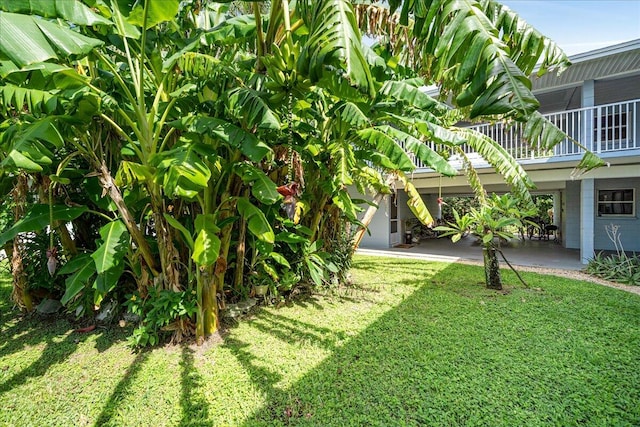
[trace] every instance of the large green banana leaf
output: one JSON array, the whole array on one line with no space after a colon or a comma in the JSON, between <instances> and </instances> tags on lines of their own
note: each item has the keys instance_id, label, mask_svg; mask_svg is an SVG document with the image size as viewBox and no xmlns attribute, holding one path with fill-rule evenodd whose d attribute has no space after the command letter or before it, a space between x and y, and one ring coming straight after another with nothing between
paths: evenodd
<instances>
[{"instance_id":1,"label":"large green banana leaf","mask_svg":"<svg viewBox=\"0 0 640 427\"><path fill-rule=\"evenodd\" d=\"M157 156L153 163L157 163L157 168L156 180L162 183L165 194L171 197L175 196L182 197L189 199L196 197L198 193L207 187L211 174L210 170L197 152L197 144L189 144L176 147Z\"/></svg>"},{"instance_id":2,"label":"large green banana leaf","mask_svg":"<svg viewBox=\"0 0 640 427\"><path fill-rule=\"evenodd\" d=\"M45 229L50 223L50 206L47 204L36 204L26 213L24 217L15 223L15 224L0 235L0 247L9 241L14 238L20 233L38 231ZM89 210L86 206L79 206L71 207L64 205L54 205L52 208L53 221L71 221Z\"/></svg>"},{"instance_id":3,"label":"large green banana leaf","mask_svg":"<svg viewBox=\"0 0 640 427\"><path fill-rule=\"evenodd\" d=\"M407 133L393 127L386 125L378 127L383 129L385 133L396 140L403 142L406 150L413 153L419 159L424 163L437 172L446 176L453 176L457 175L456 169L451 166L448 161L441 156L422 141ZM443 128L437 127L437 128L451 135L453 140L454 133ZM424 121L425 128L430 125L434 125ZM460 139L456 135L455 140ZM436 142L444 142L436 139Z\"/></svg>"},{"instance_id":4,"label":"large green banana leaf","mask_svg":"<svg viewBox=\"0 0 640 427\"><path fill-rule=\"evenodd\" d=\"M357 132L361 139L369 144L374 150L373 157L382 162L380 166L393 170L411 171L415 169L414 163L405 151L389 133L390 127L386 125L363 129Z\"/></svg>"},{"instance_id":5,"label":"large green banana leaf","mask_svg":"<svg viewBox=\"0 0 640 427\"><path fill-rule=\"evenodd\" d=\"M273 204L283 197L278 193L276 184L261 170L247 163L239 163L234 168L235 173L240 176L244 183L251 184L251 193L256 199L262 203L269 205Z\"/></svg>"},{"instance_id":6,"label":"large green banana leaf","mask_svg":"<svg viewBox=\"0 0 640 427\"><path fill-rule=\"evenodd\" d=\"M82 35L77 32L56 23L34 16L11 13L0 11L0 26L2 33L0 48L0 54L8 58L19 68L32 64L65 58L75 58L85 56L96 47L102 45L102 41Z\"/></svg>"},{"instance_id":7,"label":"large green banana leaf","mask_svg":"<svg viewBox=\"0 0 640 427\"><path fill-rule=\"evenodd\" d=\"M37 116L42 113L49 114L54 112L58 104L58 97L48 91L31 88L20 87L7 83L0 87L0 105L5 115L9 106L26 106L29 112Z\"/></svg>"},{"instance_id":8,"label":"large green banana leaf","mask_svg":"<svg viewBox=\"0 0 640 427\"><path fill-rule=\"evenodd\" d=\"M528 202L531 198L529 190L535 188L535 185L521 165L501 146L495 141L485 135L470 128L459 128L457 131L467 140L467 144L476 152L480 154L489 164L493 166L498 173L502 175L505 180L511 187L515 195Z\"/></svg>"},{"instance_id":9,"label":"large green banana leaf","mask_svg":"<svg viewBox=\"0 0 640 427\"><path fill-rule=\"evenodd\" d=\"M256 25L254 16L242 15L227 19L211 30L203 35L204 39L209 43L214 44L230 44L245 43L249 40L253 40L256 32Z\"/></svg>"},{"instance_id":10,"label":"large green banana leaf","mask_svg":"<svg viewBox=\"0 0 640 427\"><path fill-rule=\"evenodd\" d=\"M124 263L119 263L110 269L97 275L92 287L95 289L94 296L94 306L99 306L105 295L112 291L116 286L124 271L125 265Z\"/></svg>"},{"instance_id":11,"label":"large green banana leaf","mask_svg":"<svg viewBox=\"0 0 640 427\"><path fill-rule=\"evenodd\" d=\"M335 117L347 126L352 127L359 128L370 125L370 119L361 108L359 105L353 102L345 101L341 101L332 107L328 115L330 117Z\"/></svg>"},{"instance_id":12,"label":"large green banana leaf","mask_svg":"<svg viewBox=\"0 0 640 427\"><path fill-rule=\"evenodd\" d=\"M271 150L265 143L261 141L254 135L226 121L217 118L202 116L190 116L169 123L169 125L174 127L179 130L187 131L202 134L207 134L216 137L232 146L241 150L241 152L251 160L257 162L261 161Z\"/></svg>"},{"instance_id":13,"label":"large green banana leaf","mask_svg":"<svg viewBox=\"0 0 640 427\"><path fill-rule=\"evenodd\" d=\"M179 231L183 235L184 241L187 245L189 249L193 252L194 248L194 240L190 231L181 223L177 219L170 215L165 212L163 215L168 224Z\"/></svg>"},{"instance_id":14,"label":"large green banana leaf","mask_svg":"<svg viewBox=\"0 0 640 427\"><path fill-rule=\"evenodd\" d=\"M281 126L280 121L276 115L270 108L268 104L262 99L257 91L246 87L241 87L231 90L227 95L227 105L232 115L240 120L245 129L252 129L255 127L263 129L279 130Z\"/></svg>"},{"instance_id":15,"label":"large green banana leaf","mask_svg":"<svg viewBox=\"0 0 640 427\"><path fill-rule=\"evenodd\" d=\"M91 256L95 262L97 273L102 274L122 263L122 261L126 253L129 234L125 225L122 221L116 220L104 225L99 232L102 239L102 243Z\"/></svg>"},{"instance_id":16,"label":"large green banana leaf","mask_svg":"<svg viewBox=\"0 0 640 427\"><path fill-rule=\"evenodd\" d=\"M127 22L138 27L149 29L163 22L172 21L177 15L179 8L180 0L134 0L116 0L117 2L119 11L126 17Z\"/></svg>"},{"instance_id":17,"label":"large green banana leaf","mask_svg":"<svg viewBox=\"0 0 640 427\"><path fill-rule=\"evenodd\" d=\"M60 302L65 305L79 294L86 286L91 277L96 274L96 269L94 261L88 254L82 254L74 258L73 263L69 262L62 269L58 271L58 275L72 273L65 281L65 292Z\"/></svg>"},{"instance_id":18,"label":"large green banana leaf","mask_svg":"<svg viewBox=\"0 0 640 427\"><path fill-rule=\"evenodd\" d=\"M400 8L400 24L409 26L415 39L411 51L434 81L440 83L445 91L452 92L459 106L472 106L470 117L488 116L498 114L511 114L526 115L537 109L538 104L530 90L528 75L537 63L541 62L540 74L554 65L561 69L569 64L567 57L553 42L543 36L512 12L491 0L418 0L410 1L390 0L389 7L392 13Z\"/></svg>"},{"instance_id":19,"label":"large green banana leaf","mask_svg":"<svg viewBox=\"0 0 640 427\"><path fill-rule=\"evenodd\" d=\"M328 145L327 149L331 155L332 160L334 188L341 188L352 184L353 180L351 175L356 163L353 147L349 141L341 140L337 140Z\"/></svg>"},{"instance_id":20,"label":"large green banana leaf","mask_svg":"<svg viewBox=\"0 0 640 427\"><path fill-rule=\"evenodd\" d=\"M212 214L199 214L196 218L195 225L197 236L193 246L193 250L192 259L200 266L209 266L216 262L219 254L221 243L220 239L217 234L220 230L215 221L216 217Z\"/></svg>"},{"instance_id":21,"label":"large green banana leaf","mask_svg":"<svg viewBox=\"0 0 640 427\"><path fill-rule=\"evenodd\" d=\"M248 198L244 197L239 197L237 200L237 211L246 219L249 231L261 241L271 244L275 242L275 234L264 214L261 210L250 202Z\"/></svg>"},{"instance_id":22,"label":"large green banana leaf","mask_svg":"<svg viewBox=\"0 0 640 427\"><path fill-rule=\"evenodd\" d=\"M0 0L0 10L13 13L37 15L46 18L62 18L63 20L76 25L84 26L107 25L112 25L111 21L97 14L90 8L78 0Z\"/></svg>"},{"instance_id":23,"label":"large green banana leaf","mask_svg":"<svg viewBox=\"0 0 640 427\"><path fill-rule=\"evenodd\" d=\"M431 110L435 112L445 112L448 108L446 105L439 102L424 92L425 88L425 82L421 79L413 79L409 80L394 81L392 80L385 82L379 92L379 94L404 102L421 110Z\"/></svg>"},{"instance_id":24,"label":"large green banana leaf","mask_svg":"<svg viewBox=\"0 0 640 427\"><path fill-rule=\"evenodd\" d=\"M43 171L42 166L51 165L53 154L49 148L60 148L64 143L63 139L58 130L52 123L53 118L51 117L36 122L32 124L28 123L13 125L0 136L0 144L7 153L6 157L0 164L3 168L11 170L24 170L30 172L39 172Z\"/></svg>"},{"instance_id":25,"label":"large green banana leaf","mask_svg":"<svg viewBox=\"0 0 640 427\"><path fill-rule=\"evenodd\" d=\"M352 5L346 0L305 0L297 2L297 7L301 8L302 16L309 31L309 37L303 49L300 63L304 68L304 72L309 74L312 81L318 81L322 76L327 65L333 65L345 70L345 76L351 83L372 96L375 94L375 87L369 66L361 46L361 39Z\"/></svg>"}]
</instances>

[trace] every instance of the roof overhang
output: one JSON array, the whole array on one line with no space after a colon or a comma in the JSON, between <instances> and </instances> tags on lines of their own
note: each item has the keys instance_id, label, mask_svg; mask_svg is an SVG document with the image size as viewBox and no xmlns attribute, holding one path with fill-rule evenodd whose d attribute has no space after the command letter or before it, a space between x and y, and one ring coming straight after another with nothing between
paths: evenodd
<instances>
[{"instance_id":1,"label":"roof overhang","mask_svg":"<svg viewBox=\"0 0 640 427\"><path fill-rule=\"evenodd\" d=\"M532 88L534 92L540 93L562 88L581 85L583 81L592 80L617 78L636 74L640 74L640 38L631 41L579 54L569 57L572 64L569 68L559 75L555 73L548 73L539 78L532 77Z\"/></svg>"}]
</instances>

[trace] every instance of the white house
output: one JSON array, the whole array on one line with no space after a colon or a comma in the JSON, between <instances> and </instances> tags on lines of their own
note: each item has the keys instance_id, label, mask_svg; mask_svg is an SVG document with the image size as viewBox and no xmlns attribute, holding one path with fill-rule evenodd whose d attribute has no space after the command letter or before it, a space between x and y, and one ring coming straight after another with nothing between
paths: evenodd
<instances>
[{"instance_id":1,"label":"white house","mask_svg":"<svg viewBox=\"0 0 640 427\"><path fill-rule=\"evenodd\" d=\"M607 224L619 225L622 245L626 251L640 252L640 223L638 202L640 185L640 52L640 39L576 55L570 58L573 65L559 76L555 73L532 79L534 92L541 104L540 112L581 144L599 155L610 166L597 169L575 178L571 174L581 157L582 149L568 140L558 144L552 152L532 149L521 143L518 127L507 128L500 124L474 126L480 131L490 136L515 156L538 187L533 194L554 194L554 222L559 227L562 246L579 250L583 264L598 251L616 249L604 230ZM388 203L380 208L370 227L371 234L362 239L361 247L388 248L401 242L404 220L413 217L406 205L406 195L399 190L397 203ZM412 181L433 213L437 208L438 191L444 196L469 195L471 191L464 176L440 178L430 169L418 165ZM491 167L480 160L474 164L481 176L481 180L489 192L503 193L508 189Z\"/></svg>"}]
</instances>

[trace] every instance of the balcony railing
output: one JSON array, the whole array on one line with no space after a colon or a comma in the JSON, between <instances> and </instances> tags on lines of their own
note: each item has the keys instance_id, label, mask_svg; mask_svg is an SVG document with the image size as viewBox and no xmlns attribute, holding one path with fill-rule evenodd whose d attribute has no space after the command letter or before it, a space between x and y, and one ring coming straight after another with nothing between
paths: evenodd
<instances>
[{"instance_id":1,"label":"balcony railing","mask_svg":"<svg viewBox=\"0 0 640 427\"><path fill-rule=\"evenodd\" d=\"M588 149L596 153L613 152L632 149L640 149L640 121L638 117L640 110L640 100L629 101L546 114L544 116L572 139L566 139L557 144L552 150L546 149L540 141L526 142L522 137L523 123L509 124L502 123L473 125L472 128L496 141L517 160L524 160L547 159L551 157L573 156L582 154L584 150L572 141L575 140ZM471 147L463 144L462 149L472 159L478 156ZM420 161L416 161L417 168L422 168L426 167ZM432 143L432 148L439 150L444 148ZM457 159L452 157L452 162Z\"/></svg>"}]
</instances>

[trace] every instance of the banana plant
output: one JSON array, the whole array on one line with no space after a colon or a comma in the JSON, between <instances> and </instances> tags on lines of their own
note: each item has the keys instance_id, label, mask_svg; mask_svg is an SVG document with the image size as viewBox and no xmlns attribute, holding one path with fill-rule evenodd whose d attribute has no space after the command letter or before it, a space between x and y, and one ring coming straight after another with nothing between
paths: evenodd
<instances>
[{"instance_id":1,"label":"banana plant","mask_svg":"<svg viewBox=\"0 0 640 427\"><path fill-rule=\"evenodd\" d=\"M95 285L98 299L112 288L124 251L141 289L150 285L172 290L195 290L198 294L197 333L199 341L216 329L226 290L243 282L245 252L256 255L257 244L271 245L291 222L309 243L303 276L317 282L325 265L320 241L329 241L335 220L358 223L358 203L346 190L372 188L382 197L392 190L387 175L402 181L417 216L428 222L429 213L407 178L417 158L444 176L456 174L434 143L456 152L464 142L473 146L493 163L519 193L525 194L532 185L517 165L491 141L454 126L463 118L529 120L528 139L543 137L551 147L560 136L535 112L537 104L525 77L539 59L544 59L541 71L566 64L566 57L550 42L493 1L391 1L383 12L383 3L340 0L255 2L232 5L214 1L201 10L199 2L91 0L0 0L0 24L10 24L16 35L0 45L0 95L2 170L53 174L67 158L81 159L88 165L85 179L101 184L100 194L109 197L109 227L95 236L100 243L97 259L85 256L56 274L69 274L66 301L77 301ZM437 82L454 101L453 109L423 93L423 86ZM367 48L359 27L387 39ZM284 200L277 190L294 183L300 187ZM288 206L292 218L281 217L283 202L296 199L295 208ZM582 164L587 168L596 165L592 157ZM301 256L301 244L290 250ZM237 241L235 262L230 250ZM471 168L467 168L471 180L477 180ZM18 40L28 40L28 50Z\"/></svg>"},{"instance_id":2,"label":"banana plant","mask_svg":"<svg viewBox=\"0 0 640 427\"><path fill-rule=\"evenodd\" d=\"M450 0L422 0L412 1L392 0L387 5L360 3L355 8L361 28L384 39L393 57L400 63L430 77L429 83L438 85L443 96L449 96L455 107L463 113L463 117L472 120L496 120L519 121L527 123L525 137L533 145L541 141L546 147L552 147L568 137L536 111L540 105L532 93L529 75L537 68L537 77L551 71L563 72L571 63L557 44L543 35L507 7L494 0L471 0L462 2ZM576 171L583 172L604 165L603 161L585 148L585 154ZM388 19L378 19L383 15Z\"/></svg>"}]
</instances>

